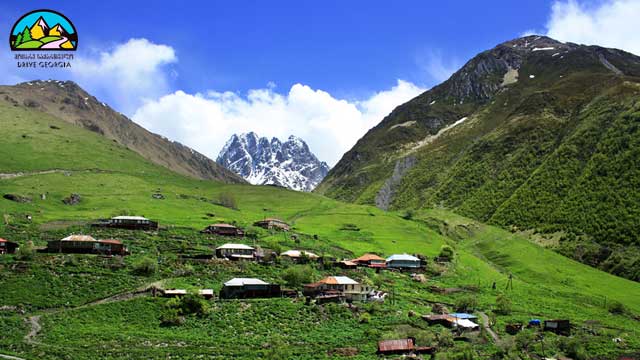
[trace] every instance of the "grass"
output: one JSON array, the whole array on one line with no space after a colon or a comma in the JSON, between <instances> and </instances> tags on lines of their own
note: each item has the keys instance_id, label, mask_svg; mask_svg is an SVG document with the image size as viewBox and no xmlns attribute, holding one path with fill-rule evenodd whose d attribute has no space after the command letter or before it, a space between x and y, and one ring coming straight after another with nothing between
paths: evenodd
<instances>
[{"instance_id":1,"label":"grass","mask_svg":"<svg viewBox=\"0 0 640 360\"><path fill-rule=\"evenodd\" d=\"M472 297L478 304L478 309L491 314L499 293L508 297L514 308L510 314L497 316L495 330L509 342L514 340L502 330L507 322L541 318L569 318L576 326L575 337L589 353L606 358L640 348L640 334L635 317L640 311L640 285L582 265L529 242L525 238L444 210L429 209L415 212L410 220L403 219L404 213L385 212L370 206L348 204L317 195L264 186L232 185L189 179L149 163L124 147L31 109L0 103L0 126L7 130L0 152L0 174L24 172L24 176L0 180L0 192L32 197L30 204L0 199L0 212L7 217L0 224L0 236L24 244L32 240L38 247L72 233L89 233L98 238L118 238L128 245L133 254L123 259L83 255L36 254L30 261L12 255L0 257L0 305L15 309L0 312L0 331L8 335L0 338L0 352L30 358L166 358L167 354L182 358L197 358L203 355L213 358L333 358L337 348L356 348L355 360L372 358L377 340L418 334L427 344L441 344L440 353L456 353L465 347L459 343L449 344L442 339L447 330L427 327L424 321L408 313L427 314L435 301L451 305ZM94 302L153 284L193 290L209 287L217 292L231 277L246 276L284 284L283 275L292 264L284 262L270 266L247 263L212 262L205 263L181 261L179 254L206 254L230 239L198 233L207 224L223 221L235 222L257 236L244 242L270 249L306 249L329 257L350 258L372 251L386 256L400 252L417 253L433 258L446 243L455 249L455 261L443 266L430 263L426 283L415 282L407 273L343 270L309 265L314 281L328 275L346 275L393 294L384 304L360 304L353 310L340 306L308 306L301 300L283 299L210 302L211 311L204 316L189 315L180 327L164 327L159 323L168 299L146 297L113 299L103 303ZM163 228L158 233L88 228L83 222L124 213L141 214L160 222ZM482 333L470 336L470 345L476 354L542 353L537 345L527 351L488 341ZM297 240L289 234L254 228L251 223L269 215L290 221ZM22 339L30 330L25 318L40 315L42 330L30 344ZM568 339L546 335L545 351L561 355ZM144 276L134 274L135 265L144 259L159 263L157 272ZM221 194L235 198L237 210L214 204ZM608 312L604 302L621 302L627 313L613 315ZM77 206L64 205L61 199L77 192L83 197ZM594 334L584 329L586 320L599 320L601 328ZM509 275L513 274L513 290L505 290ZM623 337L624 345L613 344L611 337ZM151 198L154 193L164 194L163 201ZM446 293L438 292L437 288L458 290ZM33 222L26 222L25 215L32 214Z\"/></svg>"}]
</instances>

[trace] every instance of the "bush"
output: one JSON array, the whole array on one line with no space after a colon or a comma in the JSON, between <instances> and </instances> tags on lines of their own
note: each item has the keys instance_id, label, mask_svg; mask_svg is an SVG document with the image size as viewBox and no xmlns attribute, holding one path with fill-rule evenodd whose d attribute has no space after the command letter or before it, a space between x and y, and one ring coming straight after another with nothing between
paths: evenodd
<instances>
[{"instance_id":1,"label":"bush","mask_svg":"<svg viewBox=\"0 0 640 360\"><path fill-rule=\"evenodd\" d=\"M162 311L160 318L161 324L163 326L178 326L182 325L185 321L184 316L181 316L178 309L169 307L165 307Z\"/></svg>"},{"instance_id":2,"label":"bush","mask_svg":"<svg viewBox=\"0 0 640 360\"><path fill-rule=\"evenodd\" d=\"M139 275L143 275L148 276L154 274L157 270L157 263L153 258L145 257L140 260L133 265L133 273Z\"/></svg>"},{"instance_id":3,"label":"bush","mask_svg":"<svg viewBox=\"0 0 640 360\"><path fill-rule=\"evenodd\" d=\"M503 315L507 315L511 313L512 309L512 305L511 301L507 296L503 294L499 294L496 298L496 307L495 312L498 314Z\"/></svg>"},{"instance_id":4,"label":"bush","mask_svg":"<svg viewBox=\"0 0 640 360\"><path fill-rule=\"evenodd\" d=\"M442 348L446 348L451 347L454 345L454 341L453 336L449 330L444 329L439 333L438 333L436 337L438 345L438 347Z\"/></svg>"},{"instance_id":5,"label":"bush","mask_svg":"<svg viewBox=\"0 0 640 360\"><path fill-rule=\"evenodd\" d=\"M448 245L443 245L438 256L439 258L443 258L448 260L449 261L453 259L454 257L454 251L452 247Z\"/></svg>"},{"instance_id":6,"label":"bush","mask_svg":"<svg viewBox=\"0 0 640 360\"><path fill-rule=\"evenodd\" d=\"M477 308L477 301L475 297L470 296L466 296L457 300L455 304L456 310L459 312L471 312Z\"/></svg>"},{"instance_id":7,"label":"bush","mask_svg":"<svg viewBox=\"0 0 640 360\"><path fill-rule=\"evenodd\" d=\"M20 260L31 260L35 257L35 252L34 245L32 241L28 241L24 246L19 247L17 252L16 253L16 258Z\"/></svg>"},{"instance_id":8,"label":"bush","mask_svg":"<svg viewBox=\"0 0 640 360\"><path fill-rule=\"evenodd\" d=\"M310 267L306 266L289 266L284 272L282 276L287 285L294 288L298 288L304 284L312 282L312 277L313 273Z\"/></svg>"},{"instance_id":9,"label":"bush","mask_svg":"<svg viewBox=\"0 0 640 360\"><path fill-rule=\"evenodd\" d=\"M371 320L371 314L370 314L366 312L361 314L358 321L361 323L365 324L370 322Z\"/></svg>"},{"instance_id":10,"label":"bush","mask_svg":"<svg viewBox=\"0 0 640 360\"><path fill-rule=\"evenodd\" d=\"M218 197L217 204L221 206L229 208L234 210L238 210L238 206L237 201L235 197L232 193L228 193L226 192L218 195Z\"/></svg>"},{"instance_id":11,"label":"bush","mask_svg":"<svg viewBox=\"0 0 640 360\"><path fill-rule=\"evenodd\" d=\"M612 301L612 302L608 304L608 311L613 314L624 314L626 311L625 305L617 301Z\"/></svg>"}]
</instances>

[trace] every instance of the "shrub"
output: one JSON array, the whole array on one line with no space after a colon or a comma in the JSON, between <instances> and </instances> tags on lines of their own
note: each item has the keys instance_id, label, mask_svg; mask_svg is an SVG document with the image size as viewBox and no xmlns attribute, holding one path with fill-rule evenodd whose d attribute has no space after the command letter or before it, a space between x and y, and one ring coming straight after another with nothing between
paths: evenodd
<instances>
[{"instance_id":1,"label":"shrub","mask_svg":"<svg viewBox=\"0 0 640 360\"><path fill-rule=\"evenodd\" d=\"M28 241L24 246L19 247L17 252L16 254L16 258L20 260L31 260L35 257L35 252L34 245L32 241Z\"/></svg>"},{"instance_id":2,"label":"shrub","mask_svg":"<svg viewBox=\"0 0 640 360\"><path fill-rule=\"evenodd\" d=\"M511 301L507 296L503 294L499 294L496 298L496 307L495 311L497 314L506 315L510 314L512 310L512 305Z\"/></svg>"},{"instance_id":3,"label":"shrub","mask_svg":"<svg viewBox=\"0 0 640 360\"><path fill-rule=\"evenodd\" d=\"M287 285L294 288L298 288L304 284L312 282L312 270L307 266L289 266L284 272L282 276Z\"/></svg>"},{"instance_id":4,"label":"shrub","mask_svg":"<svg viewBox=\"0 0 640 360\"><path fill-rule=\"evenodd\" d=\"M235 197L232 193L225 192L220 194L219 193L218 198L216 203L221 206L229 208L234 210L238 210L238 206L237 201Z\"/></svg>"},{"instance_id":5,"label":"shrub","mask_svg":"<svg viewBox=\"0 0 640 360\"><path fill-rule=\"evenodd\" d=\"M439 258L447 259L449 261L453 259L454 255L454 251L452 247L448 245L443 245L438 256L439 256Z\"/></svg>"},{"instance_id":6,"label":"shrub","mask_svg":"<svg viewBox=\"0 0 640 360\"><path fill-rule=\"evenodd\" d=\"M153 259L149 257L146 257L141 259L133 265L133 273L139 275L143 275L148 276L154 274L157 270L157 262Z\"/></svg>"},{"instance_id":7,"label":"shrub","mask_svg":"<svg viewBox=\"0 0 640 360\"><path fill-rule=\"evenodd\" d=\"M361 323L365 324L370 322L371 320L371 314L370 314L366 312L364 313L362 313L359 317L359 323Z\"/></svg>"},{"instance_id":8,"label":"shrub","mask_svg":"<svg viewBox=\"0 0 640 360\"><path fill-rule=\"evenodd\" d=\"M165 307L161 313L160 320L162 326L178 326L182 325L185 321L184 316L181 316L178 309L169 307Z\"/></svg>"},{"instance_id":9,"label":"shrub","mask_svg":"<svg viewBox=\"0 0 640 360\"><path fill-rule=\"evenodd\" d=\"M454 345L454 341L453 336L449 330L443 329L442 331L438 333L436 337L438 345L441 348L446 348L451 347Z\"/></svg>"},{"instance_id":10,"label":"shrub","mask_svg":"<svg viewBox=\"0 0 640 360\"><path fill-rule=\"evenodd\" d=\"M477 305L477 301L475 297L470 296L466 296L457 300L455 304L456 310L460 312L470 312L476 309Z\"/></svg>"},{"instance_id":11,"label":"shrub","mask_svg":"<svg viewBox=\"0 0 640 360\"><path fill-rule=\"evenodd\" d=\"M608 311L613 314L624 314L626 311L625 305L617 301L612 301L612 302L608 304Z\"/></svg>"}]
</instances>

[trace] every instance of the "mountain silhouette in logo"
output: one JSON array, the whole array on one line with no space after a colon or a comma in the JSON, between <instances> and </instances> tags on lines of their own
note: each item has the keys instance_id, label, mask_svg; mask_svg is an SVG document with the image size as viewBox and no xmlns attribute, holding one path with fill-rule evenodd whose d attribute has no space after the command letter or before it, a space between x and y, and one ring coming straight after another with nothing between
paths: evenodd
<instances>
[{"instance_id":1,"label":"mountain silhouette in logo","mask_svg":"<svg viewBox=\"0 0 640 360\"><path fill-rule=\"evenodd\" d=\"M12 32L10 41L12 50L75 50L77 43L77 34L73 28L69 29L65 28L65 23L70 27L74 27L70 23L59 14L54 14L62 20L50 26L44 16L39 16L34 23L30 25L21 19L16 24ZM49 16L49 20L57 18L54 16Z\"/></svg>"}]
</instances>

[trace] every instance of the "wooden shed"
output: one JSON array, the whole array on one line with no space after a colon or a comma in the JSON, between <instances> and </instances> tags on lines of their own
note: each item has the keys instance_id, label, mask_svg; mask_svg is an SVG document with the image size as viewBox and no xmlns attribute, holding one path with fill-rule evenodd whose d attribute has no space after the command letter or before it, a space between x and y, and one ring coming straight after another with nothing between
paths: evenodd
<instances>
[{"instance_id":1,"label":"wooden shed","mask_svg":"<svg viewBox=\"0 0 640 360\"><path fill-rule=\"evenodd\" d=\"M46 252L55 253L76 253L116 255L128 255L129 253L127 248L118 240L113 239L101 240L97 240L91 236L87 235L72 235L63 239L50 241L47 244Z\"/></svg>"},{"instance_id":2,"label":"wooden shed","mask_svg":"<svg viewBox=\"0 0 640 360\"><path fill-rule=\"evenodd\" d=\"M133 230L158 230L158 223L141 216L117 216L110 219L98 222L93 224L93 226L104 227L117 228Z\"/></svg>"},{"instance_id":3,"label":"wooden shed","mask_svg":"<svg viewBox=\"0 0 640 360\"><path fill-rule=\"evenodd\" d=\"M386 267L385 259L375 254L367 253L355 259L350 260L360 266L364 266L374 268L381 268Z\"/></svg>"},{"instance_id":4,"label":"wooden shed","mask_svg":"<svg viewBox=\"0 0 640 360\"><path fill-rule=\"evenodd\" d=\"M544 331L550 331L560 335L566 336L570 336L571 332L571 327L570 320L545 320L543 328Z\"/></svg>"},{"instance_id":5,"label":"wooden shed","mask_svg":"<svg viewBox=\"0 0 640 360\"><path fill-rule=\"evenodd\" d=\"M402 355L414 353L415 354L427 353L430 354L434 352L435 348L426 346L419 347L415 345L415 338L410 337L405 339L390 340L378 341L378 349L377 353L381 355Z\"/></svg>"},{"instance_id":6,"label":"wooden shed","mask_svg":"<svg viewBox=\"0 0 640 360\"><path fill-rule=\"evenodd\" d=\"M290 230L290 225L285 222L279 219L275 218L265 218L265 219L255 222L254 225L255 226L261 227L267 229L275 229L279 230L288 231Z\"/></svg>"},{"instance_id":7,"label":"wooden shed","mask_svg":"<svg viewBox=\"0 0 640 360\"><path fill-rule=\"evenodd\" d=\"M17 248L19 247L17 243L13 242L0 238L0 255L3 254L11 254L15 253Z\"/></svg>"},{"instance_id":8,"label":"wooden shed","mask_svg":"<svg viewBox=\"0 0 640 360\"><path fill-rule=\"evenodd\" d=\"M241 229L233 225L224 223L219 223L217 224L212 224L206 227L202 232L203 233L213 234L217 235L226 236L235 236L240 237L244 236L244 231Z\"/></svg>"}]
</instances>

